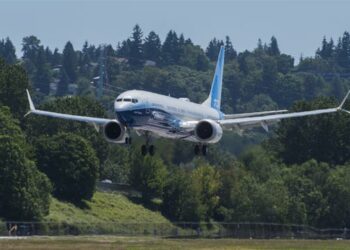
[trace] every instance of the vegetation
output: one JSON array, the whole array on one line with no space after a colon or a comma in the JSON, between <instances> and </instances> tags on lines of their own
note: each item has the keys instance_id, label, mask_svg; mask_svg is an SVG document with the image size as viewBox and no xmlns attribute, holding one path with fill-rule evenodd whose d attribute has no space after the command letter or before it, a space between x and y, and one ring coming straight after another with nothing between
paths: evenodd
<instances>
[{"instance_id":1,"label":"vegetation","mask_svg":"<svg viewBox=\"0 0 350 250\"><path fill-rule=\"evenodd\" d=\"M49 201L49 196L51 188L50 182L46 176L38 170L34 163L30 158L30 146L26 144L25 139L18 125L18 121L13 119L8 108L2 107L0 110L0 202L0 214L4 217L10 220L21 220L40 219L48 213Z\"/></svg>"},{"instance_id":2,"label":"vegetation","mask_svg":"<svg viewBox=\"0 0 350 250\"><path fill-rule=\"evenodd\" d=\"M149 228L150 232L153 224L161 224L166 227L173 228L171 222L164 217L159 212L155 212L147 209L140 204L136 204L123 195L116 193L104 193L97 191L90 201L85 201L83 205L79 207L67 202L62 202L52 197L49 215L44 218L44 222L52 223L51 226L62 225L62 228L74 228L77 232L84 233L90 232L92 230L101 234L106 233L119 232L130 233L131 229L136 232L143 233L142 229ZM139 225L144 225L141 229Z\"/></svg>"},{"instance_id":3,"label":"vegetation","mask_svg":"<svg viewBox=\"0 0 350 250\"><path fill-rule=\"evenodd\" d=\"M79 202L84 199L91 199L95 190L95 187L98 176L98 160L90 144L83 138L71 133L60 133L52 137L40 137L36 146L36 156L40 170L46 174L53 184L53 194L60 199L75 202Z\"/></svg>"},{"instance_id":4,"label":"vegetation","mask_svg":"<svg viewBox=\"0 0 350 250\"><path fill-rule=\"evenodd\" d=\"M45 249L50 248L59 249L66 248L83 249L89 250L98 249L112 249L116 248L127 249L190 249L219 249L246 250L244 249L257 250L268 249L270 250L287 249L294 250L301 249L312 250L327 249L334 250L332 249L342 250L348 249L348 241L324 240L263 240L223 239L168 239L152 237L143 237L97 236L84 236L64 237L44 237L25 239L19 239L15 241L11 240L1 240L0 247L15 249Z\"/></svg>"},{"instance_id":5,"label":"vegetation","mask_svg":"<svg viewBox=\"0 0 350 250\"><path fill-rule=\"evenodd\" d=\"M116 45L95 46L86 42L81 50L76 50L71 42L67 42L62 53L57 49L46 48L36 36L23 37L22 58L16 58L15 49L9 38L0 41L0 111L1 118L0 135L1 145L0 178L0 217L6 220L12 219L41 220L47 213L49 192L55 197L50 205L58 208L45 218L59 218L63 205L55 198L88 206L82 210L86 216L91 213L104 215L102 205L96 211L93 204L99 203L100 192L93 196L98 177L129 185L142 193L142 202L150 206L155 197L159 202L157 208L172 221L204 221L235 222L239 221L285 223L299 223L319 227L350 227L349 138L349 115L344 113L286 120L281 122L276 130L267 136L257 129L241 135L241 131L229 132L219 145L212 146L207 159L193 158L192 145L179 141L160 140L156 142L157 154L153 157L140 157L139 150L142 138L135 138L131 147L107 144L102 135L86 124L36 116L23 117L28 108L24 89L30 88L36 103L43 109L74 114L103 117L113 115L112 101L122 91L128 89L143 89L177 97L189 96L193 101L202 102L208 94L217 54L221 46L225 46L226 59L223 92L223 113L235 113L284 108L297 111L336 106L350 85L350 35L346 31L336 43L331 39L324 38L314 57L301 58L295 66L295 59L279 50L277 38L273 37L267 44L259 40L255 49L251 51L236 52L230 37L221 40L213 37L205 51L189 39L171 29L163 42L154 31L145 36L140 26L136 24L129 38ZM112 214L124 209L112 203L120 198L111 196L105 207ZM97 83L102 79L105 87L99 90ZM68 211L77 209L73 205L65 204ZM107 218L95 220L107 222ZM86 217L76 215L80 220Z\"/></svg>"}]
</instances>

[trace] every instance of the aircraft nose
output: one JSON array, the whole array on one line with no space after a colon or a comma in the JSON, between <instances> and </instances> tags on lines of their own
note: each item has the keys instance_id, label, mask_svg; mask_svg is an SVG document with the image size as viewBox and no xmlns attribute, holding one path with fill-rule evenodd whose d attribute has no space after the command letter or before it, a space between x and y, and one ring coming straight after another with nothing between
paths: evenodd
<instances>
[{"instance_id":1,"label":"aircraft nose","mask_svg":"<svg viewBox=\"0 0 350 250\"><path fill-rule=\"evenodd\" d=\"M114 107L116 111L120 110L124 110L129 108L131 104L130 103L120 102L115 102L114 105Z\"/></svg>"}]
</instances>

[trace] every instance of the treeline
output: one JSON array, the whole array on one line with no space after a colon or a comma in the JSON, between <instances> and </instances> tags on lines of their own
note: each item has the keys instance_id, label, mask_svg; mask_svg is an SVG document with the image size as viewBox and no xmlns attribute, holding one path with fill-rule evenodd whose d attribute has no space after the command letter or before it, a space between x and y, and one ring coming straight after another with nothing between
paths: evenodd
<instances>
[{"instance_id":1,"label":"treeline","mask_svg":"<svg viewBox=\"0 0 350 250\"><path fill-rule=\"evenodd\" d=\"M34 36L23 37L22 48L23 56L17 60L15 50L9 38L0 41L0 56L4 58L7 63L21 63L27 71L33 87L41 94L41 99L49 95L63 96L67 94L74 94L95 97L97 85L95 78L100 76L103 70L104 94L103 102L106 107L108 102L124 89L145 89L177 97L188 96L198 102L203 101L209 91L212 74L220 46L225 46L226 60L223 94L223 108L226 113L278 108L287 108L296 100L309 100L318 96L335 96L339 98L349 86L350 51L349 32L344 32L343 36L339 38L337 43L324 38L320 48L316 50L315 57L311 58L300 58L299 65L294 65L294 58L280 52L277 40L274 36L267 45L259 40L256 48L252 51L245 51L238 53L234 48L231 40L228 36L223 40L213 38L205 50L196 45L189 38L170 30L163 43L153 30L145 37L139 25L135 25L130 37L115 46L111 45L97 46L85 42L81 50L76 50L71 42L67 42L62 52L57 49L53 50L41 44L40 40ZM75 90L71 90L72 84Z\"/></svg>"},{"instance_id":2,"label":"treeline","mask_svg":"<svg viewBox=\"0 0 350 250\"><path fill-rule=\"evenodd\" d=\"M24 89L32 87L36 100L43 100L41 108L58 112L103 117L107 116L105 109L95 99L95 85L91 81L100 74L102 60L106 73L105 80L111 88L105 90L101 100L104 105L117 95L117 88L127 89L140 88L180 97L187 96L196 101L201 102L208 94L217 54L221 45L226 47L226 59L223 95L224 112L254 111L288 107L296 100L308 100L294 105L292 110L304 110L337 106L337 100L320 98L312 102L310 100L321 95L342 97L350 84L347 76L350 72L349 65L343 62L350 59L349 54L345 55L350 47L346 31L336 46L325 39L313 58L302 58L297 66L292 57L280 52L276 38L272 37L267 45L260 41L253 51L236 52L228 36L225 40L213 39L205 51L174 31L170 31L162 44L156 33L152 32L144 38L140 26L135 26L131 36L114 48L110 45L97 47L86 42L81 51L73 49L73 44L67 43L62 53L44 46L37 37L31 36L23 39L22 58L16 58L15 51L10 39L1 40L0 47L0 87L0 146L0 217L9 220L39 220L47 214L51 195L63 200L78 204L92 197L97 180L110 179L114 182L128 183L141 192L143 203L156 208L173 221L245 221L258 222L301 223L321 227L349 227L350 188L348 167L350 142L348 132L350 118L345 113L283 121L274 135L261 145L247 150L241 155L233 155L219 146L213 146L207 159L193 158L192 145L183 142L163 140L156 141L157 154L154 158L140 156L139 149L142 138L137 138L131 148L106 143L101 134L96 132L93 127L81 123L34 116L23 117L28 108ZM77 96L66 97L72 82L77 85ZM231 141L226 147L234 147L236 141ZM161 203L154 204L154 198L161 199ZM58 87L53 90L52 83Z\"/></svg>"}]
</instances>

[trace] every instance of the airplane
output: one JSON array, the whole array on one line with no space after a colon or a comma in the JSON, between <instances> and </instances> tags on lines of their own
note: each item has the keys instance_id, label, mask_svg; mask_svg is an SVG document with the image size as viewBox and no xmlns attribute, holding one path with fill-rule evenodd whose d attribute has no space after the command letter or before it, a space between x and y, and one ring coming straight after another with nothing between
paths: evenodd
<instances>
[{"instance_id":1,"label":"airplane","mask_svg":"<svg viewBox=\"0 0 350 250\"><path fill-rule=\"evenodd\" d=\"M91 124L98 130L102 128L105 139L109 142L116 143L131 144L132 140L130 136L130 131L134 130L137 135L145 137L146 143L141 146L141 151L142 155L150 154L154 156L155 148L151 142L153 138L162 137L173 139L190 141L195 144L193 152L197 155L206 155L208 151L208 145L219 142L223 134L223 130L242 129L260 126L267 131L270 124L277 122L282 119L316 115L344 111L350 113L342 108L349 95L349 91L338 107L308 111L288 113L288 110L280 110L235 114L225 114L220 111L224 63L225 48L222 46L219 53L214 75L212 82L209 96L204 102L199 104L192 102L187 98L176 98L151 92L139 90L132 90L121 93L114 101L114 107L115 117L111 119L94 117L80 116L35 109L33 102L27 89L27 93L30 109L30 111L25 115L32 114L77 121L84 122Z\"/></svg>"}]
</instances>

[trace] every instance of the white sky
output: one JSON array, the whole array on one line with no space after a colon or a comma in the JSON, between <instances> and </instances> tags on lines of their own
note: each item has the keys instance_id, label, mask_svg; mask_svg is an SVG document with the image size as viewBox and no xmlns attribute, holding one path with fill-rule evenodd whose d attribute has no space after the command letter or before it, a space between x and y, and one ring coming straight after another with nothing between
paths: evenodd
<instances>
[{"instance_id":1,"label":"white sky","mask_svg":"<svg viewBox=\"0 0 350 250\"><path fill-rule=\"evenodd\" d=\"M300 55L307 56L313 56L323 37L332 37L336 40L346 30L350 31L350 1L342 0L329 1L323 0L279 0L262 1L254 0L239 1L231 0L207 0L203 1L195 0L145 0L103 1L91 0L87 1L27 0L18 1L0 0L0 38L9 37L14 43L19 55L22 38L32 34L38 37L44 45L53 49L57 47L61 51L65 43L70 40L76 49L81 49L85 39L94 44L109 43L115 47L118 41L122 41L131 35L133 26L138 23L146 35L152 30L159 34L163 42L167 33L171 28L179 34L183 32L186 38L191 38L193 42L205 48L213 37L224 39L225 35L229 35L236 50L240 51L255 49L258 38L268 43L272 35L276 36L281 51L290 54L298 59Z\"/></svg>"}]
</instances>

